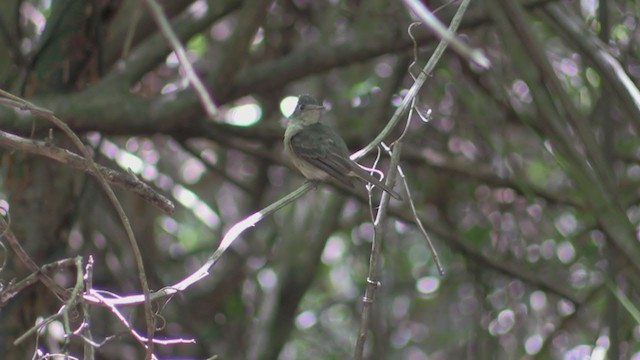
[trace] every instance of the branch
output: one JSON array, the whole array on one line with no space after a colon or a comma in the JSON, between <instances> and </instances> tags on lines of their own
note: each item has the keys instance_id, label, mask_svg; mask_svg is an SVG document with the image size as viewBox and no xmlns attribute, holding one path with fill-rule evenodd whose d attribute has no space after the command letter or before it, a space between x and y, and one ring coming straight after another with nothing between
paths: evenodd
<instances>
[{"instance_id":1,"label":"branch","mask_svg":"<svg viewBox=\"0 0 640 360\"><path fill-rule=\"evenodd\" d=\"M232 85L232 89L228 97L221 99L223 102L235 99L249 93L267 92L279 88L286 84L307 76L327 71L334 68L346 66L359 62L363 62L384 54L397 53L405 51L413 46L413 41L408 37L400 37L391 33L387 33L381 36L377 33L369 38L350 38L336 43L303 45L290 53L273 61L257 64L247 68L239 74ZM492 22L490 14L483 11L468 17L460 26L463 29L475 28ZM425 45L433 43L435 38L431 33L423 32L415 36L416 44ZM537 0L528 2L524 5L530 10L555 0ZM451 21L448 16L444 22Z\"/></svg>"},{"instance_id":2,"label":"branch","mask_svg":"<svg viewBox=\"0 0 640 360\"><path fill-rule=\"evenodd\" d=\"M164 61L171 50L161 33L155 33L136 47L133 50L123 61L122 66L117 66L105 77L91 87L98 88L105 89L108 83L122 84L125 89L143 75ZM219 2L217 1L208 5L208 10L203 16L194 18L192 12L187 10L172 20L170 24L171 28L175 29L176 37L181 41L186 41L196 34L201 32L221 18L236 10L241 6L242 2L238 0L227 0Z\"/></svg>"},{"instance_id":3,"label":"branch","mask_svg":"<svg viewBox=\"0 0 640 360\"><path fill-rule=\"evenodd\" d=\"M475 180L481 183L496 187L509 187L524 196L536 196L554 203L566 205L581 209L585 209L585 204L578 199L565 192L553 191L547 188L541 187L531 182L527 179L523 177L502 177L497 175L495 170L485 164L457 159L454 159L430 149L427 154L415 148L407 147L402 159L408 162L422 164L432 168L437 171L442 171L454 174L459 176L466 180Z\"/></svg>"},{"instance_id":4,"label":"branch","mask_svg":"<svg viewBox=\"0 0 640 360\"><path fill-rule=\"evenodd\" d=\"M156 35L140 45L124 63L100 81L80 93L49 96L33 99L35 103L52 110L67 121L68 125L76 131L97 131L107 134L135 134L139 135L160 133L193 137L201 135L186 120L202 115L197 98L192 91L184 91L151 99L147 99L130 94L127 89L130 84L155 66L169 51L161 35ZM405 51L413 46L412 39L389 35L363 39L348 39L339 43L318 45L304 45L287 55L275 60L253 65L242 70L231 84L225 84L231 88L215 100L221 105L250 93L268 92L304 77L355 63L369 60L380 55ZM0 112L0 127L6 131L28 133L32 130L31 124L15 112ZM490 19L486 13L479 13L464 23L467 28L489 23ZM190 28L180 20L173 25L179 38L196 32L196 27ZM431 43L434 39L433 35L425 33L415 35L416 44L423 45ZM235 9L236 1L232 1L217 14L221 16ZM529 8L540 6L551 0L527 2ZM198 26L206 27L211 18L195 20ZM36 129L43 128L36 123Z\"/></svg>"},{"instance_id":5,"label":"branch","mask_svg":"<svg viewBox=\"0 0 640 360\"><path fill-rule=\"evenodd\" d=\"M354 354L354 359L363 359L364 353L364 348L367 338L372 308L379 282L379 259L383 235L383 224L387 216L390 197L385 191L382 196L380 207L373 225L375 230L369 264L369 268L361 318ZM401 118L408 109L415 104L415 97L441 58L449 43L447 39L442 39L431 57L386 126L376 138L362 150L351 156L354 160L363 156L371 150L377 147L399 122ZM396 178L395 174L399 167L399 161L402 149L403 133L395 144L386 185L392 186ZM464 0L461 4L448 29L451 34L456 32L471 0ZM434 259L441 273L443 272L439 259L427 234L427 241L434 255ZM423 229L420 219L416 217L415 222ZM409 196L407 200L413 205L413 199Z\"/></svg>"},{"instance_id":6,"label":"branch","mask_svg":"<svg viewBox=\"0 0 640 360\"><path fill-rule=\"evenodd\" d=\"M226 233L217 249L209 256L207 260L202 266L185 278L177 283L164 288L150 295L150 300L156 300L169 296L185 290L205 277L209 275L209 271L217 262L224 253L235 241L243 233L248 229L253 227L263 219L303 195L313 187L312 183L308 182L288 195L263 209L247 217L230 228ZM144 295L134 295L109 299L100 299L89 294L85 296L86 300L91 302L98 303L105 301L112 306L137 304L145 300Z\"/></svg>"},{"instance_id":7,"label":"branch","mask_svg":"<svg viewBox=\"0 0 640 360\"><path fill-rule=\"evenodd\" d=\"M273 0L252 0L246 1L238 18L237 23L239 24L230 38L224 44L220 52L223 56L220 60L221 62L213 77L213 87L219 90L221 98L226 98L229 88L227 85L232 83L238 72L246 62L251 48L251 44L258 29L265 21L268 8Z\"/></svg>"},{"instance_id":8,"label":"branch","mask_svg":"<svg viewBox=\"0 0 640 360\"><path fill-rule=\"evenodd\" d=\"M209 119L213 120L217 112L217 108L207 90L202 82L196 74L188 58L185 50L170 25L160 5L154 0L145 0L146 5L157 23L163 36L166 38L177 57L185 73L188 80L204 108Z\"/></svg>"},{"instance_id":9,"label":"branch","mask_svg":"<svg viewBox=\"0 0 640 360\"><path fill-rule=\"evenodd\" d=\"M131 46L138 46L142 41L146 41L150 37L160 35L156 33L157 28L152 18L148 16L141 16L143 12L143 4L138 1L123 1L118 7L118 12L109 24L105 41L105 64L109 67L122 58L126 58L129 52ZM159 0L160 4L169 18L173 19L180 14L184 14L184 10L189 8L193 4L194 0Z\"/></svg>"},{"instance_id":10,"label":"branch","mask_svg":"<svg viewBox=\"0 0 640 360\"><path fill-rule=\"evenodd\" d=\"M132 174L125 173L108 168L98 164L94 167L90 166L89 162L84 158L68 150L57 147L47 142L26 139L15 135L0 131L0 146L10 149L18 150L33 154L44 156L57 161L70 167L87 173L95 177L103 177L110 183L132 192L169 214L173 213L175 206L171 201Z\"/></svg>"},{"instance_id":11,"label":"branch","mask_svg":"<svg viewBox=\"0 0 640 360\"><path fill-rule=\"evenodd\" d=\"M627 259L635 268L636 272L640 272L640 264L634 260L640 257L640 252L634 228L622 208L619 191L614 180L611 165L604 160L600 146L596 143L591 126L575 109L548 62L539 40L532 32L523 10L516 1L494 0L486 4L487 8L495 9L494 14L504 42L510 51L516 54L514 63L518 73L528 85L538 113L535 120L545 126L553 147L553 154L582 194L601 228L609 237L621 256ZM567 121L573 126L574 132L567 128ZM530 56L520 56L523 52ZM575 140L583 140L582 144Z\"/></svg>"},{"instance_id":12,"label":"branch","mask_svg":"<svg viewBox=\"0 0 640 360\"><path fill-rule=\"evenodd\" d=\"M636 122L636 129L640 123L640 91L633 81L626 72L623 66L611 53L605 44L575 16L574 11L569 9L561 3L557 3L544 8L544 13L549 16L553 26L560 28L558 34L566 39L567 45L576 47L594 66L605 81L616 94L615 98L619 100L628 114L630 119Z\"/></svg>"},{"instance_id":13,"label":"branch","mask_svg":"<svg viewBox=\"0 0 640 360\"><path fill-rule=\"evenodd\" d=\"M387 214L389 208L390 194L387 192L383 192L378 211L373 223L374 227L374 235L372 241L369 263L368 275L366 281L365 294L362 299L363 305L355 349L354 359L363 359L364 348L367 338L371 316L373 304L375 300L375 295L380 284L379 279L380 265L379 261L382 248L382 242L384 238L384 224L386 224ZM395 181L401 151L402 143L397 143L394 149L385 185L392 189ZM410 197L407 201L411 201Z\"/></svg>"},{"instance_id":14,"label":"branch","mask_svg":"<svg viewBox=\"0 0 640 360\"><path fill-rule=\"evenodd\" d=\"M51 278L41 271L39 267L28 254L10 229L9 225L2 216L0 219L0 232L5 240L6 239L19 261L30 271L37 276L37 277L46 287L63 300L67 300L69 297L69 293L54 282ZM3 293L3 299L5 294Z\"/></svg>"},{"instance_id":15,"label":"branch","mask_svg":"<svg viewBox=\"0 0 640 360\"><path fill-rule=\"evenodd\" d=\"M490 63L487 57L482 54L479 50L474 50L455 37L455 33L445 28L445 27L422 2L415 0L403 0L405 6L421 19L423 24L427 26L432 32L434 32L441 41L447 43L456 52L462 57L469 61L473 62L477 65L485 69L490 68Z\"/></svg>"},{"instance_id":16,"label":"branch","mask_svg":"<svg viewBox=\"0 0 640 360\"><path fill-rule=\"evenodd\" d=\"M149 297L150 291L145 272L141 253L131 226L129 221L124 211L115 194L105 178L101 176L97 176L97 180L115 209L127 235L133 254L138 271L138 276L144 295L144 303L145 317L148 333L152 334L155 329L154 314ZM35 117L44 119L50 122L60 129L83 154L90 167L94 170L96 174L99 174L97 167L89 151L78 137L69 126L53 114L50 110L36 106L18 97L4 91L0 89L0 94L3 98L3 103L23 110L27 110ZM146 358L150 358L152 354L151 342L147 350Z\"/></svg>"},{"instance_id":17,"label":"branch","mask_svg":"<svg viewBox=\"0 0 640 360\"><path fill-rule=\"evenodd\" d=\"M15 237L12 233L9 240L10 244L16 255L21 261L32 273L23 279L17 282L8 284L8 286L0 292L0 309L6 305L10 300L27 287L34 284L39 281L43 282L44 278L49 279L48 274L70 266L74 265L75 260L70 258L56 261L52 263L46 264L39 268L28 256L24 250L15 239ZM68 297L66 291L53 282L54 288L51 283L45 283L45 285L59 296ZM1 225L4 227L6 223ZM5 227L3 232L7 230ZM15 247L17 243L19 247Z\"/></svg>"}]
</instances>

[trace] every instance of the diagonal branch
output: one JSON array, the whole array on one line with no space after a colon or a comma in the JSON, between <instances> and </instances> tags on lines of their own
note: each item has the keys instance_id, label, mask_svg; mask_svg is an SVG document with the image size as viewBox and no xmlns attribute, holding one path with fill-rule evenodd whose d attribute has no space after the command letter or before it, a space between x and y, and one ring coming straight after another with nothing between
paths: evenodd
<instances>
[{"instance_id":1,"label":"diagonal branch","mask_svg":"<svg viewBox=\"0 0 640 360\"><path fill-rule=\"evenodd\" d=\"M127 58L123 59L123 64L114 68L109 74L92 87L104 88L110 86L106 84L119 84L126 88L145 74L163 62L171 50L166 41L160 33L155 33L135 48ZM192 13L187 10L178 16L170 22L171 29L175 29L176 37L181 41L186 41L196 34L204 30L216 21L234 11L240 7L242 1L236 0L223 0L225 1L216 2L208 7L207 12L201 17L194 18Z\"/></svg>"},{"instance_id":2,"label":"diagonal branch","mask_svg":"<svg viewBox=\"0 0 640 360\"><path fill-rule=\"evenodd\" d=\"M44 156L97 177L103 176L110 183L135 193L142 198L156 206L167 213L173 213L175 206L171 201L142 181L133 175L114 170L98 164L93 168L86 159L68 150L58 147L46 142L27 139L4 132L0 131L0 146L10 149L18 150L33 154Z\"/></svg>"},{"instance_id":3,"label":"diagonal branch","mask_svg":"<svg viewBox=\"0 0 640 360\"><path fill-rule=\"evenodd\" d=\"M611 53L605 44L594 34L575 16L573 11L568 10L563 4L559 3L544 8L544 13L549 16L553 26L560 28L559 34L565 38L567 43L577 48L583 56L590 60L599 73L615 93L617 98L621 103L628 114L630 119L636 122L636 129L640 123L640 91L634 82L626 72L623 66Z\"/></svg>"},{"instance_id":4,"label":"diagonal branch","mask_svg":"<svg viewBox=\"0 0 640 360\"><path fill-rule=\"evenodd\" d=\"M154 0L144 0L151 14L157 23L163 36L166 38L177 57L186 74L188 80L204 108L209 119L213 120L217 112L217 108L200 78L196 75L194 70L184 48L173 30L160 5Z\"/></svg>"},{"instance_id":5,"label":"diagonal branch","mask_svg":"<svg viewBox=\"0 0 640 360\"><path fill-rule=\"evenodd\" d=\"M227 98L226 94L230 91L228 84L232 83L238 72L245 63L251 48L251 43L259 26L263 24L267 14L267 9L273 0L251 0L246 1L239 16L235 32L232 35L225 43L221 52L222 56L220 65L216 70L213 79L213 88L219 92L222 99Z\"/></svg>"},{"instance_id":6,"label":"diagonal branch","mask_svg":"<svg viewBox=\"0 0 640 360\"><path fill-rule=\"evenodd\" d=\"M373 304L379 283L379 260L383 235L383 227L389 208L389 194L385 192L382 197L380 206L374 224L375 230L369 264L369 269L365 294L363 298L363 306L354 355L354 359L363 359L364 353L364 348L367 338ZM449 44L446 39L442 39L431 57L391 118L386 126L370 144L352 156L352 159L360 158L379 145L382 141L400 121L401 118L415 102L415 98L447 48ZM392 185L396 178L395 174L399 167L399 161L402 149L403 135L395 144L386 185ZM471 0L464 0L459 7L449 27L448 31L455 34ZM434 258L441 272L443 272L436 254L434 251ZM422 227L420 220L417 216L414 220ZM433 246L429 238L427 240L433 251ZM414 202L410 196L407 201Z\"/></svg>"},{"instance_id":7,"label":"diagonal branch","mask_svg":"<svg viewBox=\"0 0 640 360\"><path fill-rule=\"evenodd\" d=\"M148 334L151 339L155 328L154 315L150 300L150 291L145 271L141 252L136 240L130 223L113 190L109 185L105 178L101 176L97 176L98 182L101 186L115 209L127 235L134 257L136 265L138 269L138 276L144 295L144 302L145 318ZM52 123L64 133L83 154L89 165L99 175L97 167L89 151L78 137L69 126L53 114L50 110L36 106L18 97L4 91L0 89L0 95L5 99L4 103L24 110L28 110L33 116L44 119ZM150 341L147 349L146 358L151 358L153 345Z\"/></svg>"}]
</instances>

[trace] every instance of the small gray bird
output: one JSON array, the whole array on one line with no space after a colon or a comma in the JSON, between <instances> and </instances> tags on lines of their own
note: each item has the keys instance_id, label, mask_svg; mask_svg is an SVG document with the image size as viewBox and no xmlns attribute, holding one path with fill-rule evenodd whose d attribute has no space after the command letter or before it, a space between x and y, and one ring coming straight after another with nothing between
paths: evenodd
<instances>
[{"instance_id":1,"label":"small gray bird","mask_svg":"<svg viewBox=\"0 0 640 360\"><path fill-rule=\"evenodd\" d=\"M301 95L294 111L290 117L285 133L284 140L285 149L291 158L293 163L308 180L326 180L332 177L349 187L353 187L353 178L359 178L381 188L395 198L402 201L402 197L398 193L381 182L349 158L349 151L343 139L330 127L320 122L324 107L315 99L308 95Z\"/></svg>"}]
</instances>

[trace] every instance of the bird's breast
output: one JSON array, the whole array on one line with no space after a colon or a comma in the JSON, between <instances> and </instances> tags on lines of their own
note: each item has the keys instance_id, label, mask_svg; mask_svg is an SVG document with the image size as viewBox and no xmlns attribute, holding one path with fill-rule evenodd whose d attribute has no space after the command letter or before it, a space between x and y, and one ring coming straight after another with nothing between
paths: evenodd
<instances>
[{"instance_id":1,"label":"bird's breast","mask_svg":"<svg viewBox=\"0 0 640 360\"><path fill-rule=\"evenodd\" d=\"M326 172L316 167L301 157L297 155L292 147L291 142L292 137L296 135L301 129L291 128L293 127L288 127L285 132L284 142L285 152L287 153L293 164L302 174L306 178L312 180L325 180L330 177Z\"/></svg>"}]
</instances>

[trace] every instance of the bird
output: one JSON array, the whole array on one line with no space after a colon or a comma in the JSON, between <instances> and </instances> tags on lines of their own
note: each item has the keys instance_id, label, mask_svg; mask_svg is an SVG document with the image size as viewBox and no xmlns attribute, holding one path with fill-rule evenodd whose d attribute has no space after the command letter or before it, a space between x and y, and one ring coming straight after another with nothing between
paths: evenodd
<instances>
[{"instance_id":1,"label":"bird","mask_svg":"<svg viewBox=\"0 0 640 360\"><path fill-rule=\"evenodd\" d=\"M346 144L340 135L329 126L321 122L324 108L315 98L309 95L301 95L293 112L289 118L284 137L284 146L293 164L302 174L307 179L313 181L324 181L333 178L350 188L354 187L353 180L358 178L379 187L398 200L402 200L402 196L376 178L354 161L350 159L350 155Z\"/></svg>"}]
</instances>

